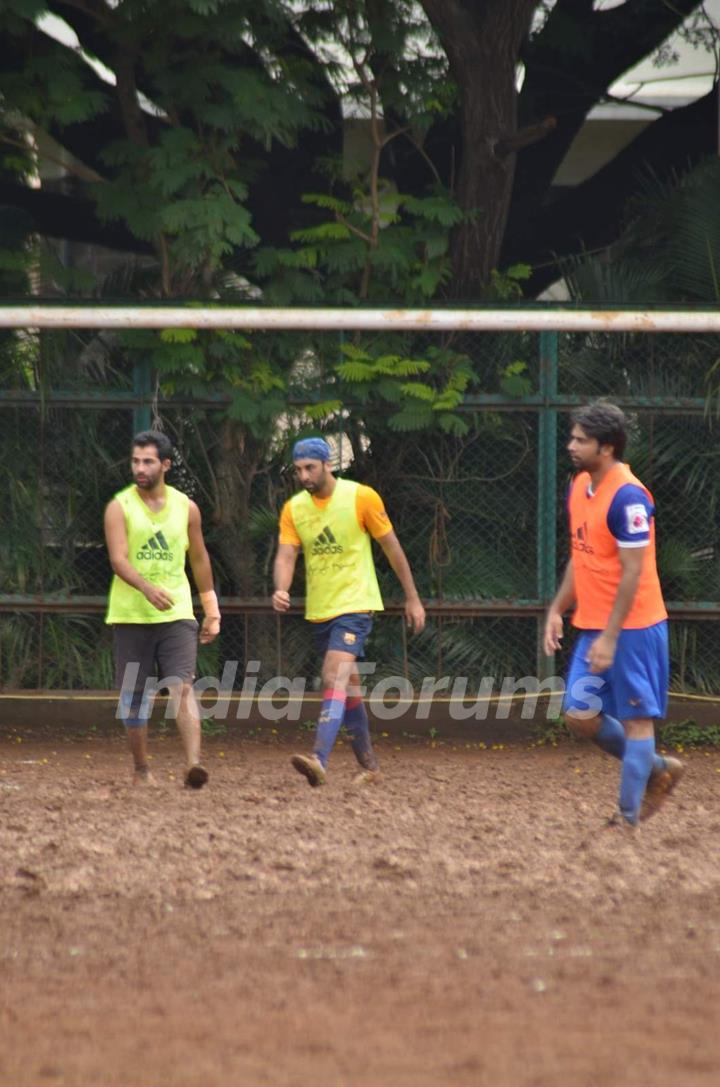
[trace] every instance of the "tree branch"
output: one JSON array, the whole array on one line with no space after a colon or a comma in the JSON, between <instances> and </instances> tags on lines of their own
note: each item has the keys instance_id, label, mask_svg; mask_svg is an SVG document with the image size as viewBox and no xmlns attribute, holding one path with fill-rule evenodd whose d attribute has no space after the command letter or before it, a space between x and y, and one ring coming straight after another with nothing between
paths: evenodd
<instances>
[{"instance_id":1,"label":"tree branch","mask_svg":"<svg viewBox=\"0 0 720 1087\"><path fill-rule=\"evenodd\" d=\"M557 127L556 117L547 117L536 125L527 126L517 132L514 136L498 141L494 146L494 153L497 158L502 158L532 145L545 137Z\"/></svg>"},{"instance_id":2,"label":"tree branch","mask_svg":"<svg viewBox=\"0 0 720 1087\"><path fill-rule=\"evenodd\" d=\"M529 151L516 175L513 212L531 219L536 215L555 174L592 107L602 100L610 86L633 65L652 53L690 14L701 6L701 0L674 0L659 5L656 0L630 0L612 9L595 11L585 0L561 0L554 7L540 32L531 41L524 53L526 73L519 101L519 115L522 124L535 124L538 117L553 116L557 118L557 127L551 138Z\"/></svg>"},{"instance_id":3,"label":"tree branch","mask_svg":"<svg viewBox=\"0 0 720 1087\"><path fill-rule=\"evenodd\" d=\"M109 21L112 15L112 10L100 0L55 0L48 3L48 9L55 13L75 29L71 14L78 12L97 23L105 23Z\"/></svg>"},{"instance_id":4,"label":"tree branch","mask_svg":"<svg viewBox=\"0 0 720 1087\"><path fill-rule=\"evenodd\" d=\"M94 203L88 200L0 180L0 204L25 211L31 216L34 228L39 234L90 244L95 244L109 248L132 253L144 254L154 252L151 246L139 240L120 223L102 223L97 217Z\"/></svg>"},{"instance_id":5,"label":"tree branch","mask_svg":"<svg viewBox=\"0 0 720 1087\"><path fill-rule=\"evenodd\" d=\"M44 148L42 152L42 159L55 164L60 167L68 174L73 175L84 182L91 181L102 181L102 177L81 163L75 163L67 158L54 155ZM0 135L0 143L20 149L27 154L32 151L28 143Z\"/></svg>"},{"instance_id":6,"label":"tree branch","mask_svg":"<svg viewBox=\"0 0 720 1087\"><path fill-rule=\"evenodd\" d=\"M514 223L503 250L502 261L505 266L520 260L533 264L536 269L527 287L529 295L534 296L559 277L558 262L563 257L609 245L621 233L628 199L637 192L639 176L652 176L661 180L673 177L715 152L717 95L716 88L691 105L673 110L651 124L607 165L586 181L560 196L531 223Z\"/></svg>"}]
</instances>

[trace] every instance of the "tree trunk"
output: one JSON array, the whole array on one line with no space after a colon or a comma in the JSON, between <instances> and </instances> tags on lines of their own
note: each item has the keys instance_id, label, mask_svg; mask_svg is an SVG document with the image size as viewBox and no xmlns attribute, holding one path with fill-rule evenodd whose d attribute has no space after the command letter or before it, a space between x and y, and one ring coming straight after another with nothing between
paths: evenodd
<instances>
[{"instance_id":1,"label":"tree trunk","mask_svg":"<svg viewBox=\"0 0 720 1087\"><path fill-rule=\"evenodd\" d=\"M250 596L258 590L254 580L255 567L254 554L249 532L249 519L253 483L262 459L262 448L248 433L245 427L233 419L225 418L220 425L218 444L216 448L214 468L217 484L217 496L212 520L218 529L218 546L224 565L230 576L233 595Z\"/></svg>"},{"instance_id":2,"label":"tree trunk","mask_svg":"<svg viewBox=\"0 0 720 1087\"><path fill-rule=\"evenodd\" d=\"M529 31L536 0L423 0L423 6L438 34L448 57L452 75L461 95L461 145L455 197L469 218L457 229L453 242L453 293L457 298L471 300L479 297L498 261L510 203L516 155L497 154L498 144L514 136L517 129L516 71L521 45Z\"/></svg>"}]
</instances>

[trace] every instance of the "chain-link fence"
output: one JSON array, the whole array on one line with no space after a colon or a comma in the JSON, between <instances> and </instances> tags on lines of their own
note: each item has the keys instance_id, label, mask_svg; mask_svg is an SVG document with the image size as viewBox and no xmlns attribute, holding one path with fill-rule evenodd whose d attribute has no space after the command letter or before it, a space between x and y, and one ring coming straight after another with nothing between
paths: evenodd
<instances>
[{"instance_id":1,"label":"chain-link fence","mask_svg":"<svg viewBox=\"0 0 720 1087\"><path fill-rule=\"evenodd\" d=\"M452 409L461 426L398 429L396 392L360 387L321 424L337 451L339 470L380 490L430 614L426 631L414 639L406 635L397 583L379 552L377 566L388 610L377 617L369 654L377 664L376 675L404 675L418 690L424 677L466 677L471 690L483 677L536 676L553 669L538 649L542 615L567 558L564 497L571 472L565 449L572 406L605 395L627 407L634 427L627 459L656 499L660 571L671 613L672 685L675 690L713 693L720 688L716 619L720 614L720 559L717 516L718 474L714 422L706 407L707 379L719 354L720 337L693 335L534 334L522 332L391 337L384 333L383 352L418 359L440 348L469 360L474 374L462 403ZM132 359L115 335L38 333L13 342L0 374L0 459L2 463L4 527L0 544L0 680L6 688L106 689L112 685L110 639L102 618L110 573L102 532L103 506L129 479L129 441L136 429L159 424L173 438L177 452L171 482L194 497L201 510L224 613L221 639L201 652L200 673L220 676L228 662L237 662L236 688L254 660L259 683L277 675L312 677L318 669L299 604L283 619L271 612L269 597L279 509L294 490L288 445L309 419L297 391L263 436L237 410L237 400L219 380L190 394L177 382ZM297 364L313 398L314 357L341 358L344 338L327 334ZM302 597L302 568L292 591Z\"/></svg>"}]
</instances>

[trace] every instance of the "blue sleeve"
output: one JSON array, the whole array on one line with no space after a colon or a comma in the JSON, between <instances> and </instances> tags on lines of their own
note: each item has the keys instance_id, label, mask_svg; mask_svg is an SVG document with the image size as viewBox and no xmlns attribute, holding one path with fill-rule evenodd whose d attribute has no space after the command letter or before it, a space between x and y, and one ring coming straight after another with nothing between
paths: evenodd
<instances>
[{"instance_id":1,"label":"blue sleeve","mask_svg":"<svg viewBox=\"0 0 720 1087\"><path fill-rule=\"evenodd\" d=\"M622 546L642 546L650 541L650 520L654 516L655 508L645 491L634 484L624 484L617 492L613 499L607 514L607 523L609 530Z\"/></svg>"}]
</instances>

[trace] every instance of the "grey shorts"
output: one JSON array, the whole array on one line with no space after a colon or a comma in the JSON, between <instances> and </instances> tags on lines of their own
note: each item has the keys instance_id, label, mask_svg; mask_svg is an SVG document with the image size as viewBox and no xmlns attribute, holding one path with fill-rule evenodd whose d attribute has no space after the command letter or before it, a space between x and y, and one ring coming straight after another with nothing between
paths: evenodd
<instances>
[{"instance_id":1,"label":"grey shorts","mask_svg":"<svg viewBox=\"0 0 720 1087\"><path fill-rule=\"evenodd\" d=\"M121 690L120 711L127 724L144 722L149 714L141 704L147 679L157 679L161 688L165 679L191 683L195 677L199 627L197 621L193 619L145 624L115 624L113 628L116 687Z\"/></svg>"}]
</instances>

